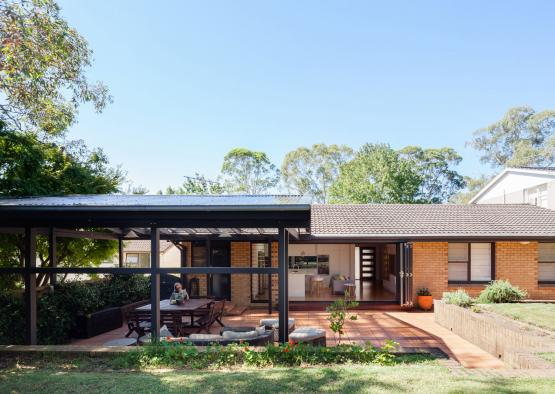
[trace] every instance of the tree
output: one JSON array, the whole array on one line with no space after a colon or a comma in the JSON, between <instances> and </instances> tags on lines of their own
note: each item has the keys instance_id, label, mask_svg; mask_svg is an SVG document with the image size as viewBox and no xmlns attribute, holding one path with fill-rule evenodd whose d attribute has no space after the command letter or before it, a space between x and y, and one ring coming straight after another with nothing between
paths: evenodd
<instances>
[{"instance_id":1,"label":"tree","mask_svg":"<svg viewBox=\"0 0 555 394\"><path fill-rule=\"evenodd\" d=\"M221 171L224 177L224 186L226 191L233 193L257 194L266 193L277 185L280 177L279 172L264 152L259 152L253 151L243 148L235 148L225 155Z\"/></svg>"},{"instance_id":2,"label":"tree","mask_svg":"<svg viewBox=\"0 0 555 394\"><path fill-rule=\"evenodd\" d=\"M420 176L410 161L405 159L388 145L382 144L365 144L356 154L354 158L341 166L339 176L330 189L330 201L334 203L406 203L419 202L419 191L422 181Z\"/></svg>"},{"instance_id":3,"label":"tree","mask_svg":"<svg viewBox=\"0 0 555 394\"><path fill-rule=\"evenodd\" d=\"M287 187L300 194L307 194L312 196L316 202L323 203L328 202L329 196L329 188L339 175L339 168L352 157L353 152L350 147L343 145L336 145L314 144L311 148L301 147L286 154L281 169L281 173L284 181Z\"/></svg>"},{"instance_id":4,"label":"tree","mask_svg":"<svg viewBox=\"0 0 555 394\"><path fill-rule=\"evenodd\" d=\"M90 83L85 76L85 70L91 65L92 52L88 47L86 40L61 17L59 6L52 0L5 0L0 3L0 88L3 94L0 103L0 119L12 129L40 131L50 135L58 135L64 132L75 120L80 103L92 102L99 113L111 99L105 86L101 83Z\"/></svg>"},{"instance_id":5,"label":"tree","mask_svg":"<svg viewBox=\"0 0 555 394\"><path fill-rule=\"evenodd\" d=\"M0 121L0 197L8 197L52 195L115 193L123 180L122 170L109 167L107 158L101 150L89 151L82 142L72 142L62 146L49 142L44 142L35 133L7 131L4 125ZM82 266L97 265L113 256L117 248L117 242L108 240L96 240L59 238L57 244L58 266ZM14 234L2 234L0 238L0 263L4 266L23 266L24 239L22 235ZM37 236L37 255L44 267L50 266L46 236ZM48 276L41 275L38 279L40 285L47 284ZM13 276L11 286L15 284ZM3 283L7 288L9 283Z\"/></svg>"},{"instance_id":6,"label":"tree","mask_svg":"<svg viewBox=\"0 0 555 394\"><path fill-rule=\"evenodd\" d=\"M210 180L203 175L196 173L194 177L187 176L185 181L180 187L174 188L170 186L166 189L165 193L160 192L159 194L177 194L196 195L224 194L224 188L222 184L217 180Z\"/></svg>"},{"instance_id":7,"label":"tree","mask_svg":"<svg viewBox=\"0 0 555 394\"><path fill-rule=\"evenodd\" d=\"M464 180L466 187L465 189L453 195L449 200L450 203L459 204L467 204L487 183L494 177L490 176L482 175L477 178L468 177L464 177Z\"/></svg>"},{"instance_id":8,"label":"tree","mask_svg":"<svg viewBox=\"0 0 555 394\"><path fill-rule=\"evenodd\" d=\"M537 112L533 108L524 106L512 108L507 111L502 119L487 127L481 128L474 133L474 137L468 144L481 152L481 161L490 164L495 167L542 166L548 166L555 163L555 111L549 110Z\"/></svg>"},{"instance_id":9,"label":"tree","mask_svg":"<svg viewBox=\"0 0 555 394\"><path fill-rule=\"evenodd\" d=\"M419 198L422 202L433 203L440 203L447 202L449 198L460 190L465 187L465 182L462 176L451 167L460 164L462 158L454 149L447 147L436 149L426 149L416 146L407 146L399 151L402 158L409 160L420 175L422 179L419 191Z\"/></svg>"}]
</instances>

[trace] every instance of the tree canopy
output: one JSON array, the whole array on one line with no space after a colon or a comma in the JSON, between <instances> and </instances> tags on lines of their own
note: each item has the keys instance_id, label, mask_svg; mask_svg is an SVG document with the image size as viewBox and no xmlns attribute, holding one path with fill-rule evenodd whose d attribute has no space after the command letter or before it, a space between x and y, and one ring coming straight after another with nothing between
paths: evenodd
<instances>
[{"instance_id":1,"label":"tree canopy","mask_svg":"<svg viewBox=\"0 0 555 394\"><path fill-rule=\"evenodd\" d=\"M410 162L402 158L399 153L386 144L365 144L356 154L354 158L341 166L339 176L330 189L330 202L335 203L406 203L415 202L418 198L418 193L421 182L419 175L414 171Z\"/></svg>"},{"instance_id":2,"label":"tree canopy","mask_svg":"<svg viewBox=\"0 0 555 394\"><path fill-rule=\"evenodd\" d=\"M340 173L330 190L330 201L334 203L437 203L444 202L464 186L464 180L451 166L458 164L462 158L451 148L431 149L423 149L419 147L410 146L397 151L385 144L365 144L355 155L353 159L340 167Z\"/></svg>"},{"instance_id":3,"label":"tree canopy","mask_svg":"<svg viewBox=\"0 0 555 394\"><path fill-rule=\"evenodd\" d=\"M51 142L43 142L35 133L7 131L4 124L0 121L0 196L7 197L78 194L96 194L117 192L124 176L120 169L110 167L107 159L101 150L90 151L79 141L60 146ZM113 256L117 248L117 242L105 240L73 239L61 238L57 241L58 266L80 266L95 265ZM2 234L0 238L0 264L7 266L21 266L23 262L23 235ZM45 238L39 236L37 240L37 254L44 267L49 267L48 245ZM39 279L39 284L44 285L49 278L43 275Z\"/></svg>"},{"instance_id":4,"label":"tree canopy","mask_svg":"<svg viewBox=\"0 0 555 394\"><path fill-rule=\"evenodd\" d=\"M224 187L227 192L234 193L259 194L268 192L278 184L280 178L280 174L275 165L271 163L269 157L263 152L252 151L244 148L235 148L226 154L223 161L221 172L224 178Z\"/></svg>"},{"instance_id":5,"label":"tree canopy","mask_svg":"<svg viewBox=\"0 0 555 394\"><path fill-rule=\"evenodd\" d=\"M5 0L0 3L0 88L2 92L0 104L0 118L9 128L24 131L30 130L43 132L49 135L59 135L75 122L79 104L91 101L97 111L101 111L111 99L106 86L99 82L93 84L86 79L85 72L92 62L92 52L88 47L86 40L61 17L58 5L52 0Z\"/></svg>"},{"instance_id":6,"label":"tree canopy","mask_svg":"<svg viewBox=\"0 0 555 394\"><path fill-rule=\"evenodd\" d=\"M466 188L453 195L449 200L449 202L457 204L466 204L494 177L490 176L482 175L480 177L476 178L465 176L464 179Z\"/></svg>"},{"instance_id":7,"label":"tree canopy","mask_svg":"<svg viewBox=\"0 0 555 394\"><path fill-rule=\"evenodd\" d=\"M316 202L325 203L329 201L329 189L338 176L340 166L349 160L353 156L353 151L350 147L343 145L336 145L314 144L311 148L301 147L287 153L283 161L281 168L281 172L286 188L300 194L306 194L312 196Z\"/></svg>"},{"instance_id":8,"label":"tree canopy","mask_svg":"<svg viewBox=\"0 0 555 394\"><path fill-rule=\"evenodd\" d=\"M202 175L196 172L194 177L187 176L185 182L180 186L176 188L170 186L166 189L164 193L160 192L159 194L179 194L200 195L219 194L223 194L225 190L222 184L217 180L211 180Z\"/></svg>"},{"instance_id":9,"label":"tree canopy","mask_svg":"<svg viewBox=\"0 0 555 394\"><path fill-rule=\"evenodd\" d=\"M469 145L481 152L481 161L490 164L494 167L543 166L548 166L555 163L555 111L549 110L537 112L531 107L524 106L509 109L500 120L489 126L477 130Z\"/></svg>"},{"instance_id":10,"label":"tree canopy","mask_svg":"<svg viewBox=\"0 0 555 394\"><path fill-rule=\"evenodd\" d=\"M424 202L433 203L438 203L447 202L451 196L461 190L465 185L465 181L461 175L451 167L461 164L462 158L454 149L447 147L436 149L432 148L426 149L416 146L407 146L399 151L402 157L413 163L413 169L417 171L421 178L419 193L419 199Z\"/></svg>"}]
</instances>

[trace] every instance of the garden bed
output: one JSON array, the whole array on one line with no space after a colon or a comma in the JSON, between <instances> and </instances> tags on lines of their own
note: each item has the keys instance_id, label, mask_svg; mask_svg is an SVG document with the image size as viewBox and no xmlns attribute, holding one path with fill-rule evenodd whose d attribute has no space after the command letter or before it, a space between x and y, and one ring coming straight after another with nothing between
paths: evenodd
<instances>
[{"instance_id":1,"label":"garden bed","mask_svg":"<svg viewBox=\"0 0 555 394\"><path fill-rule=\"evenodd\" d=\"M509 365L516 368L552 368L554 366L534 354L540 351L547 351L555 346L554 337L548 332L532 326L523 324L493 313L485 311L478 313L470 309L460 307L437 300L434 302L435 318L437 323L451 330L456 334L478 346L496 357L500 358Z\"/></svg>"}]
</instances>

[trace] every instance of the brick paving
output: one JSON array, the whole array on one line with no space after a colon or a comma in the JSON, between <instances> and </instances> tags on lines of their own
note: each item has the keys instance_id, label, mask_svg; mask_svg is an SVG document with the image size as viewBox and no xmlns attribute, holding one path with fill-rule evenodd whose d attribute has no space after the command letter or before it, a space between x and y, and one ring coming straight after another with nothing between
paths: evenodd
<instances>
[{"instance_id":1,"label":"brick paving","mask_svg":"<svg viewBox=\"0 0 555 394\"><path fill-rule=\"evenodd\" d=\"M363 344L369 341L375 346L382 346L388 338L394 340L404 347L429 348L438 348L448 355L450 359L458 363L465 368L492 369L504 368L504 364L493 356L435 323L431 313L367 311L357 311L358 319L354 321L347 321L345 328L345 334L342 339L342 343L352 343ZM337 340L329 329L326 312L314 311L290 312L290 317L295 318L297 327L306 326L313 326L326 329L328 347L337 344ZM224 324L231 326L256 326L260 319L271 317L278 318L277 313L270 315L263 310L251 309L239 316L229 316L224 318ZM123 327L89 339L75 340L72 344L79 345L101 345L113 339L122 338L127 331L127 327ZM220 327L216 324L211 330L215 333L219 332Z\"/></svg>"}]
</instances>

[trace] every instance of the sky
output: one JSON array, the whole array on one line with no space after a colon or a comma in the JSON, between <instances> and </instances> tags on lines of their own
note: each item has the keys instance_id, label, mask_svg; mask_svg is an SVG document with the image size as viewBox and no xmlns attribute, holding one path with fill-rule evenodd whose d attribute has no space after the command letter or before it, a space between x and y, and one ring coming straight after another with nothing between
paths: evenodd
<instances>
[{"instance_id":1,"label":"sky","mask_svg":"<svg viewBox=\"0 0 555 394\"><path fill-rule=\"evenodd\" d=\"M284 1L111 1L59 0L64 18L85 37L94 53L94 63L87 73L90 80L102 80L109 88L114 101L102 114L95 113L91 105L82 106L77 123L68 133L68 139L82 139L91 147L102 147L113 165L121 165L134 185L143 185L152 192L181 184L185 177L197 172L212 178L218 175L224 154L237 146L265 152L278 167L287 151L317 143L344 144L357 148L366 143L387 143L396 148L412 145L454 148L465 158L458 169L463 175L475 176L493 171L489 166L480 163L478 153L465 145L474 131L498 120L510 106L529 105L537 110L554 109L555 77L555 1Z\"/></svg>"}]
</instances>

